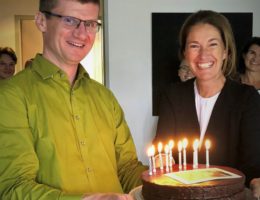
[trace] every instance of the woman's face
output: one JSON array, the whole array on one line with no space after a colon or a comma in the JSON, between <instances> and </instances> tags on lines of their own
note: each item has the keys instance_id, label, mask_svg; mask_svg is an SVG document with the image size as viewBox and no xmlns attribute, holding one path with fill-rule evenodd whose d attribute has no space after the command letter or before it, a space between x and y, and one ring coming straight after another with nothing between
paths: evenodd
<instances>
[{"instance_id":1,"label":"woman's face","mask_svg":"<svg viewBox=\"0 0 260 200\"><path fill-rule=\"evenodd\" d=\"M220 33L215 27L209 24L204 24L200 23L202 24L197 24L192 27L191 28L186 39L186 44L185 48L184 55L192 71L198 80L203 80L205 81L217 79L224 76L222 70L223 62L227 55Z\"/></svg>"},{"instance_id":2,"label":"woman's face","mask_svg":"<svg viewBox=\"0 0 260 200\"><path fill-rule=\"evenodd\" d=\"M242 57L244 57L245 67L246 65L246 70L254 72L258 71L259 73L260 71L260 46L259 46L255 44L254 44L252 45L251 45L247 53Z\"/></svg>"}]
</instances>

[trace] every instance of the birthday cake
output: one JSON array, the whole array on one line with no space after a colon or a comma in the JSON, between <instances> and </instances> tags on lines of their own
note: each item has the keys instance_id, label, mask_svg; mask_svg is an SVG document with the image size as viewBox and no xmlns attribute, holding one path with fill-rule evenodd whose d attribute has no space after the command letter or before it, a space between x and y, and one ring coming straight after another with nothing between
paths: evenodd
<instances>
[{"instance_id":1,"label":"birthday cake","mask_svg":"<svg viewBox=\"0 0 260 200\"><path fill-rule=\"evenodd\" d=\"M217 166L211 166L208 168L204 165L198 165L198 169L193 169L192 165L187 165L186 169L179 170L179 166L175 164L169 172L161 171L158 167L154 173L147 171L143 172L142 177L143 184L142 191L142 195L145 200L199 200L203 199L218 200L243 200L247 197L245 197L244 187L245 177L243 173L235 169L229 167Z\"/></svg>"}]
</instances>

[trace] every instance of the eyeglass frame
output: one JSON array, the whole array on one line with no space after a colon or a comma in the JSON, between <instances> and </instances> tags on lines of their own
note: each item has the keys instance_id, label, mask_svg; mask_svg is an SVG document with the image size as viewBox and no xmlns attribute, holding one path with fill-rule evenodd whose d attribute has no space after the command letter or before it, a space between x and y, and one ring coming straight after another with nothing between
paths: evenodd
<instances>
[{"instance_id":1,"label":"eyeglass frame","mask_svg":"<svg viewBox=\"0 0 260 200\"><path fill-rule=\"evenodd\" d=\"M72 19L76 21L78 21L78 22L75 27L74 25L73 27L72 25L70 26L75 28L75 29L79 28L79 27L82 22L87 32L92 33L97 33L99 30L102 24L99 22L95 20L84 20L71 16L66 16L58 14L48 11L39 11L42 13L46 15L51 16L57 17L63 20L66 18ZM96 31L92 32L90 30L88 26L87 28L87 23L96 23L97 26ZM66 24L69 26L71 25ZM64 20L63 22L65 22Z\"/></svg>"}]
</instances>

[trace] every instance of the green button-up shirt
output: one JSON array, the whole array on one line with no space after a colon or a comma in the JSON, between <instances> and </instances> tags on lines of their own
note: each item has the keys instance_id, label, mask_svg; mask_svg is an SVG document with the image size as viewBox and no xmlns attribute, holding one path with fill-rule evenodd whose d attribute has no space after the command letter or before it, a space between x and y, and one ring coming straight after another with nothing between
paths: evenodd
<instances>
[{"instance_id":1,"label":"green button-up shirt","mask_svg":"<svg viewBox=\"0 0 260 200\"><path fill-rule=\"evenodd\" d=\"M79 66L77 77L75 84L71 86L65 73L40 55L37 55L33 61L32 66L19 73L8 81L2 81L0 85L0 199L28 199L39 200L52 199L80 199L84 193L107 192L115 192L120 193L127 192L140 183L140 174L145 168L137 159L135 147L121 108L110 90L90 78L82 66Z\"/></svg>"}]
</instances>

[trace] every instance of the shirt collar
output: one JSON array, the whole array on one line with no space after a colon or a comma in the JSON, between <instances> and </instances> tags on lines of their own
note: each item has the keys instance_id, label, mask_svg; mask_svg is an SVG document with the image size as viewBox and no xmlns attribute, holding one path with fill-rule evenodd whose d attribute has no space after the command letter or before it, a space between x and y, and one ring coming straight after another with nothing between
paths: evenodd
<instances>
[{"instance_id":1,"label":"shirt collar","mask_svg":"<svg viewBox=\"0 0 260 200\"><path fill-rule=\"evenodd\" d=\"M32 64L32 68L44 79L52 78L57 73L64 73L60 68L45 58L40 54L37 54ZM89 75L81 64L80 63L78 67L78 71L77 78L78 80L85 77L86 78L90 78Z\"/></svg>"}]
</instances>

